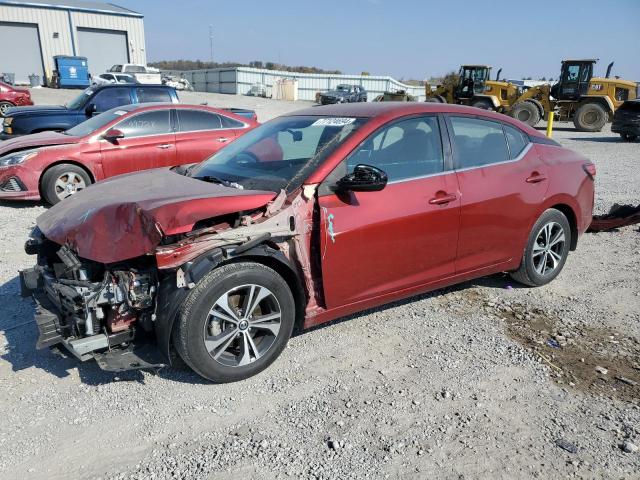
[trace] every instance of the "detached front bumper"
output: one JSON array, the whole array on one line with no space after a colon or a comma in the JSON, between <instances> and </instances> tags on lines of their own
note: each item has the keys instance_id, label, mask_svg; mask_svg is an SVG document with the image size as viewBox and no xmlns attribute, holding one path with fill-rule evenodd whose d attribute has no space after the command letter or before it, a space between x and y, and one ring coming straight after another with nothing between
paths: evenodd
<instances>
[{"instance_id":1,"label":"detached front bumper","mask_svg":"<svg viewBox=\"0 0 640 480\"><path fill-rule=\"evenodd\" d=\"M22 297L33 297L36 306L34 319L39 333L36 348L41 349L61 344L72 354L81 361L95 359L100 367L105 371L118 372L134 369L158 369L166 366L155 344L141 343L137 344L134 340L131 331L125 331L111 334L101 333L85 337L73 337L62 312L62 304L65 300L55 287L55 279L45 272L42 267L36 266L19 272ZM127 344L127 348L122 348L123 343Z\"/></svg>"}]
</instances>

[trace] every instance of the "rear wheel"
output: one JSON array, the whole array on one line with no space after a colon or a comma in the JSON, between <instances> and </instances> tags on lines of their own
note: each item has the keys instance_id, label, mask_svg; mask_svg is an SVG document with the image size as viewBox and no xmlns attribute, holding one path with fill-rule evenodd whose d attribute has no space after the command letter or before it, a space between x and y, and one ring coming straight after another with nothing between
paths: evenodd
<instances>
[{"instance_id":1,"label":"rear wheel","mask_svg":"<svg viewBox=\"0 0 640 480\"><path fill-rule=\"evenodd\" d=\"M482 109L487 110L493 110L493 105L491 101L487 99L477 99L472 101L471 106L473 107Z\"/></svg>"},{"instance_id":2,"label":"rear wheel","mask_svg":"<svg viewBox=\"0 0 640 480\"><path fill-rule=\"evenodd\" d=\"M41 192L46 202L53 205L87 187L92 183L90 176L83 168L73 164L60 164L51 168L44 173L41 184Z\"/></svg>"},{"instance_id":3,"label":"rear wheel","mask_svg":"<svg viewBox=\"0 0 640 480\"><path fill-rule=\"evenodd\" d=\"M539 109L534 103L526 101L515 104L509 113L513 118L517 119L526 124L533 127L539 122L541 118Z\"/></svg>"},{"instance_id":4,"label":"rear wheel","mask_svg":"<svg viewBox=\"0 0 640 480\"><path fill-rule=\"evenodd\" d=\"M12 107L14 107L15 106L11 103L6 101L2 101L1 103L0 101L0 115L4 115L6 111L7 110Z\"/></svg>"},{"instance_id":5,"label":"rear wheel","mask_svg":"<svg viewBox=\"0 0 640 480\"><path fill-rule=\"evenodd\" d=\"M608 115L605 109L600 104L594 103L586 103L578 107L573 120L575 126L579 131L592 132L598 132L603 128L607 121Z\"/></svg>"},{"instance_id":6,"label":"rear wheel","mask_svg":"<svg viewBox=\"0 0 640 480\"><path fill-rule=\"evenodd\" d=\"M181 308L174 337L174 344L181 357L195 372L216 383L239 381L259 373L273 363L285 347L291 335L295 318L295 305L291 291L284 279L273 270L261 264L250 262L224 265L212 271L194 288Z\"/></svg>"},{"instance_id":7,"label":"rear wheel","mask_svg":"<svg viewBox=\"0 0 640 480\"><path fill-rule=\"evenodd\" d=\"M566 261L571 243L571 229L567 219L563 213L555 209L548 209L541 216L534 225L529 237L520 266L517 271L511 273L512 278L523 284L530 286L539 286L549 283L560 273Z\"/></svg>"}]
</instances>

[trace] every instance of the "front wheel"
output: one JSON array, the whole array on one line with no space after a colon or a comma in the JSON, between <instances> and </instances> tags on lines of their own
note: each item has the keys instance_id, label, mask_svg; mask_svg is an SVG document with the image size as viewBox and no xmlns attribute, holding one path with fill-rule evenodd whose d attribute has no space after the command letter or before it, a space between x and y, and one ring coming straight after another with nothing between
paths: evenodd
<instances>
[{"instance_id":1,"label":"front wheel","mask_svg":"<svg viewBox=\"0 0 640 480\"><path fill-rule=\"evenodd\" d=\"M41 192L45 201L52 205L57 203L87 187L92 183L90 176L84 169L76 165L66 163L54 166L45 172L42 178L41 185Z\"/></svg>"},{"instance_id":2,"label":"front wheel","mask_svg":"<svg viewBox=\"0 0 640 480\"><path fill-rule=\"evenodd\" d=\"M491 101L487 99L475 99L471 104L472 107L479 108L485 110L493 110L493 105Z\"/></svg>"},{"instance_id":3,"label":"front wheel","mask_svg":"<svg viewBox=\"0 0 640 480\"><path fill-rule=\"evenodd\" d=\"M567 259L571 243L571 231L569 223L565 215L557 209L548 209L541 216L535 224L530 234L520 266L517 271L511 273L512 278L521 283L530 286L541 286L550 282L560 273Z\"/></svg>"},{"instance_id":4,"label":"front wheel","mask_svg":"<svg viewBox=\"0 0 640 480\"><path fill-rule=\"evenodd\" d=\"M196 373L213 382L220 383L239 381L255 375L273 363L285 347L291 335L295 319L295 305L291 291L282 277L272 269L261 264L250 262L244 262L225 265L212 271L193 289L180 311L174 336L174 344L181 357Z\"/></svg>"}]
</instances>

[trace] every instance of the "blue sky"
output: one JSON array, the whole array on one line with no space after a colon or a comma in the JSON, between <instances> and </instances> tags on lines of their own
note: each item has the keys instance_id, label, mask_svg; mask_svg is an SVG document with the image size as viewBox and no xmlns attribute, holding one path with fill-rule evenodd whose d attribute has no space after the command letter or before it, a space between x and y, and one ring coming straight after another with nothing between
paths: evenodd
<instances>
[{"instance_id":1,"label":"blue sky","mask_svg":"<svg viewBox=\"0 0 640 480\"><path fill-rule=\"evenodd\" d=\"M525 76L557 78L562 58L600 58L595 74L604 75L608 62L616 61L612 74L640 82L640 0L483 0L436 1L428 0L325 0L321 1L289 0L238 0L234 1L198 0L111 0L117 4L142 13L145 17L147 53L149 61L179 58L209 60L209 24L214 26L214 60L246 62L260 60L341 70L346 73L389 74L396 77L421 79L456 69L461 63L484 63L503 68L503 76L514 78Z\"/></svg>"}]
</instances>

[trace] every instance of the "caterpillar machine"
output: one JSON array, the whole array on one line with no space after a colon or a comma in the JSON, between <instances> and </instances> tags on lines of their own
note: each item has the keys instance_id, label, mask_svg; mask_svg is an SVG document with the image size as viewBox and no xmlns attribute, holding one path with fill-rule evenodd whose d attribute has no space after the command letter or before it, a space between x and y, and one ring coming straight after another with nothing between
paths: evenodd
<instances>
[{"instance_id":1,"label":"caterpillar machine","mask_svg":"<svg viewBox=\"0 0 640 480\"><path fill-rule=\"evenodd\" d=\"M521 87L509 82L499 80L500 70L495 81L489 80L490 67L483 65L463 65L460 70L460 80L456 86L439 86L434 90L427 84L424 90L428 101L436 101L469 105L493 110L507 114L528 124L534 126L552 110L560 121L573 121L577 130L591 132L600 131L616 110L624 101L636 98L639 94L636 82L610 77L613 62L609 64L605 77L593 77L593 70L597 59L563 60L558 84L544 84L529 88Z\"/></svg>"}]
</instances>

